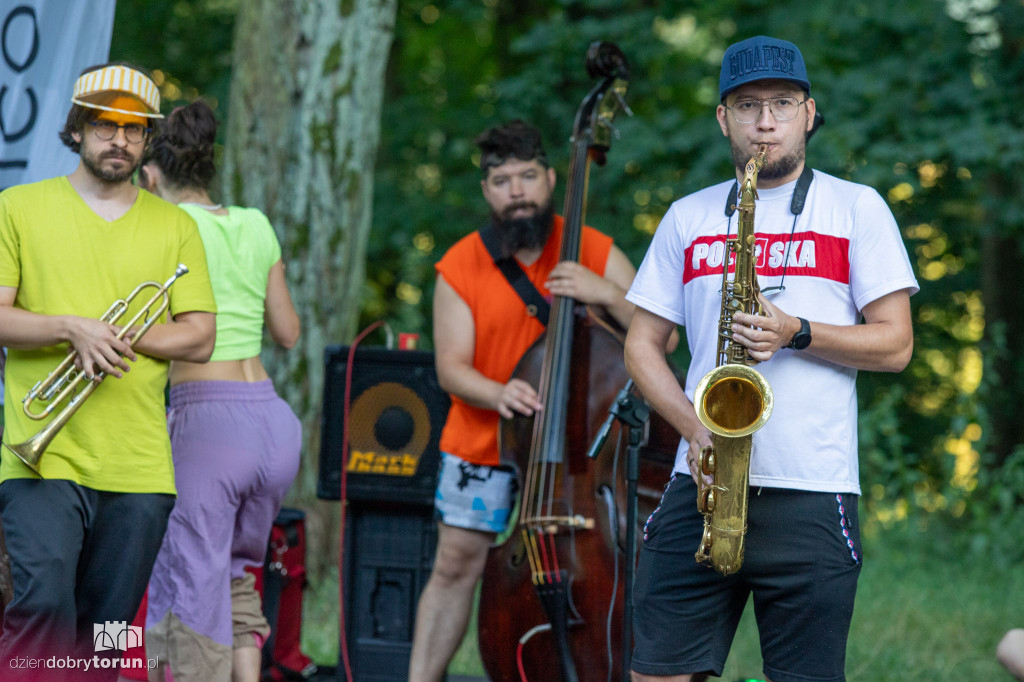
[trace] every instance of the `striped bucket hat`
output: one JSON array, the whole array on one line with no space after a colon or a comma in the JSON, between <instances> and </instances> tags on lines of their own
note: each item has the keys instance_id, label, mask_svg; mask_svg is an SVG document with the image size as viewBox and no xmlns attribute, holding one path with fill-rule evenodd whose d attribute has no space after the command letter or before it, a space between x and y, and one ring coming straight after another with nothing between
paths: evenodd
<instances>
[{"instance_id":1,"label":"striped bucket hat","mask_svg":"<svg viewBox=\"0 0 1024 682\"><path fill-rule=\"evenodd\" d=\"M149 77L137 70L123 65L111 65L83 74L76 80L71 101L84 107L152 118L164 118L159 112L160 106L160 95L157 86ZM128 99L120 95L129 95Z\"/></svg>"}]
</instances>

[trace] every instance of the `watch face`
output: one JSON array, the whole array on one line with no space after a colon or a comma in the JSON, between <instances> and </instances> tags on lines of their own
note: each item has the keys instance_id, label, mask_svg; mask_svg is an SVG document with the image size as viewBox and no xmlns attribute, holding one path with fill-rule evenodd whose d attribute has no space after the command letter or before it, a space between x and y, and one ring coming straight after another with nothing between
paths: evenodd
<instances>
[{"instance_id":1,"label":"watch face","mask_svg":"<svg viewBox=\"0 0 1024 682\"><path fill-rule=\"evenodd\" d=\"M812 339L810 331L810 326L808 321L802 318L798 318L801 323L801 328L793 337L789 345L790 348L798 350L802 350L806 348L810 345Z\"/></svg>"},{"instance_id":2,"label":"watch face","mask_svg":"<svg viewBox=\"0 0 1024 682\"><path fill-rule=\"evenodd\" d=\"M795 335L791 343L792 348L799 350L803 350L809 346L811 342L811 337L810 333L801 331Z\"/></svg>"}]
</instances>

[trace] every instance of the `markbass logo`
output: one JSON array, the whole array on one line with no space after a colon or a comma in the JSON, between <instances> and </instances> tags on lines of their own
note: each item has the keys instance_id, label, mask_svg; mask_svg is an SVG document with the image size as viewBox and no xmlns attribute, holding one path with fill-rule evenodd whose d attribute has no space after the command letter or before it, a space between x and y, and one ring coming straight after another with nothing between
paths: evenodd
<instances>
[{"instance_id":1,"label":"markbass logo","mask_svg":"<svg viewBox=\"0 0 1024 682\"><path fill-rule=\"evenodd\" d=\"M109 621L94 624L94 648L96 652L114 650L126 651L129 649L142 646L143 641L142 637L143 631L142 627L129 625L124 621Z\"/></svg>"}]
</instances>

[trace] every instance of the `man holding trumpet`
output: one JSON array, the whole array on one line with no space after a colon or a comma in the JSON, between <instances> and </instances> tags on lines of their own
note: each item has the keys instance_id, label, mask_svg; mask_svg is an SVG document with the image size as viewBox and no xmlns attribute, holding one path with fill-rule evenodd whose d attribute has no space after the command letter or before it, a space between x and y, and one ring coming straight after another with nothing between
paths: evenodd
<instances>
[{"instance_id":1,"label":"man holding trumpet","mask_svg":"<svg viewBox=\"0 0 1024 682\"><path fill-rule=\"evenodd\" d=\"M0 194L0 344L7 347L4 448L0 448L0 515L11 563L14 597L5 610L0 645L0 679L115 679L123 636L139 605L174 502L174 476L163 407L169 360L207 361L214 347L215 309L204 250L194 221L178 208L131 184L150 131L149 120L159 117L159 92L151 79L131 66L115 63L88 68L76 82L71 107L60 139L81 157L73 174L12 188ZM79 386L104 381L60 428L36 463L37 474L11 448L32 438L48 423L31 419L21 407L22 399L72 352L84 377ZM100 320L112 302L127 297L141 282L165 283L181 262L189 272L166 290L167 313L142 336L136 323L121 339L121 330L154 295L149 287L133 299L121 319Z\"/></svg>"}]
</instances>

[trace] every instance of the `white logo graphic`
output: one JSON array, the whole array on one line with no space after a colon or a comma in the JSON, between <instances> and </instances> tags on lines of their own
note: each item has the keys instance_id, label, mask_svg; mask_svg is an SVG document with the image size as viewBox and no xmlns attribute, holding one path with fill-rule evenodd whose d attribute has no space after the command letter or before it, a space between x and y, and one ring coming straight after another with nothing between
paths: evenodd
<instances>
[{"instance_id":1,"label":"white logo graphic","mask_svg":"<svg viewBox=\"0 0 1024 682\"><path fill-rule=\"evenodd\" d=\"M102 624L94 623L94 651L100 651L117 650L126 651L131 648L142 646L142 637L143 631L142 627L129 625L124 621L108 621Z\"/></svg>"}]
</instances>

